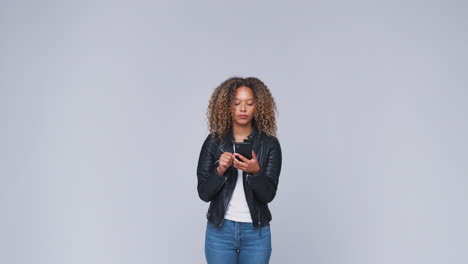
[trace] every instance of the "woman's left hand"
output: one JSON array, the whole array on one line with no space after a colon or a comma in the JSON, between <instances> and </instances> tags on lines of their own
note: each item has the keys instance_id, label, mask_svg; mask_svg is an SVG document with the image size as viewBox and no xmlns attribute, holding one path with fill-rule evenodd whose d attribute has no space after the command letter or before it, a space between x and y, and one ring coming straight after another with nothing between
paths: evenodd
<instances>
[{"instance_id":1,"label":"woman's left hand","mask_svg":"<svg viewBox=\"0 0 468 264\"><path fill-rule=\"evenodd\" d=\"M238 153L234 153L233 157L233 163L235 168L239 169L251 174L255 174L259 172L260 171L260 167L258 162L257 157L254 151L252 151L252 159L248 159ZM240 161L235 157L239 157L242 161Z\"/></svg>"}]
</instances>

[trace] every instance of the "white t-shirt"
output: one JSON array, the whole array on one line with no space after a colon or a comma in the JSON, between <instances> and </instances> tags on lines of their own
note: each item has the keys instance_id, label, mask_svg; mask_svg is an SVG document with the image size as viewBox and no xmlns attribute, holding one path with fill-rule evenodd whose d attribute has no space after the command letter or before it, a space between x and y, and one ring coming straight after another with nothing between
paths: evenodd
<instances>
[{"instance_id":1,"label":"white t-shirt","mask_svg":"<svg viewBox=\"0 0 468 264\"><path fill-rule=\"evenodd\" d=\"M230 201L225 215L225 219L228 219L233 221L242 222L247 222L252 223L252 220L249 209L246 199L243 184L243 171L238 169L238 173L236 185L234 190Z\"/></svg>"}]
</instances>

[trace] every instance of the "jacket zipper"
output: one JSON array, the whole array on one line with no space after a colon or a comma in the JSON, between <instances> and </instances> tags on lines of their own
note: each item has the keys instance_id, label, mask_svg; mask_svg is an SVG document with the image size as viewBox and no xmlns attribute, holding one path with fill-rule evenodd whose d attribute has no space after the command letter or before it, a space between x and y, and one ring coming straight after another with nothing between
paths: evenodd
<instances>
[{"instance_id":1,"label":"jacket zipper","mask_svg":"<svg viewBox=\"0 0 468 264\"><path fill-rule=\"evenodd\" d=\"M224 216L226 213L226 211L232 197L232 196L234 189L235 188L233 188L230 193L228 202L226 204L224 207ZM220 224L218 225L221 227L225 219L223 215L223 218ZM230 175L229 177L231 177Z\"/></svg>"},{"instance_id":2,"label":"jacket zipper","mask_svg":"<svg viewBox=\"0 0 468 264\"><path fill-rule=\"evenodd\" d=\"M258 218L259 232L259 237L261 237L261 225L260 214L260 210L258 210Z\"/></svg>"},{"instance_id":3,"label":"jacket zipper","mask_svg":"<svg viewBox=\"0 0 468 264\"><path fill-rule=\"evenodd\" d=\"M235 187L231 190L228 201L224 207L224 213L223 218L220 224L218 225L221 227L225 219L225 216L224 216L226 213L227 207L229 204L232 197L233 192ZM232 144L234 145L235 140L232 140ZM227 181L227 177L226 177L225 182ZM228 177L233 177L231 176L233 175L229 176ZM237 178L236 181L238 180ZM236 171L237 173L237 170ZM237 176L238 178L238 175Z\"/></svg>"}]
</instances>

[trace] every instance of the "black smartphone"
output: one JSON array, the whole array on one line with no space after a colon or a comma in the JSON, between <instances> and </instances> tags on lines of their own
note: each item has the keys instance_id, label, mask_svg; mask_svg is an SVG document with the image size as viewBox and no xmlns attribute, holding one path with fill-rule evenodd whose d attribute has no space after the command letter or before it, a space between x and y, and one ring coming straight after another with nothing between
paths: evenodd
<instances>
[{"instance_id":1,"label":"black smartphone","mask_svg":"<svg viewBox=\"0 0 468 264\"><path fill-rule=\"evenodd\" d=\"M237 153L241 154L243 156L248 159L252 159L252 146L250 142L246 141L244 142L235 142L235 148L234 152ZM239 157L235 157L240 161L242 161Z\"/></svg>"}]
</instances>

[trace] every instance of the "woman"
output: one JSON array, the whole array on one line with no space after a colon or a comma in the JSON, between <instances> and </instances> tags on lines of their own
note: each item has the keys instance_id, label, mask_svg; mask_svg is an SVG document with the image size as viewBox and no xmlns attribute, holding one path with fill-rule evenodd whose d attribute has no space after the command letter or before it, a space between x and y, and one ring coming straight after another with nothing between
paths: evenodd
<instances>
[{"instance_id":1,"label":"woman","mask_svg":"<svg viewBox=\"0 0 468 264\"><path fill-rule=\"evenodd\" d=\"M211 202L206 216L207 220L205 239L205 256L208 264L254 263L258 264L269 263L272 249L271 244L270 222L272 218L268 205L276 195L282 160L282 155L280 145L276 135L275 102L267 86L261 81L255 77L245 78L234 77L225 81L215 89L210 99L207 114L210 132L203 144L200 153L197 170L198 183L197 188L199 196L204 202ZM234 151L234 142L243 142L247 139L252 145L252 158L248 159Z\"/></svg>"}]
</instances>

